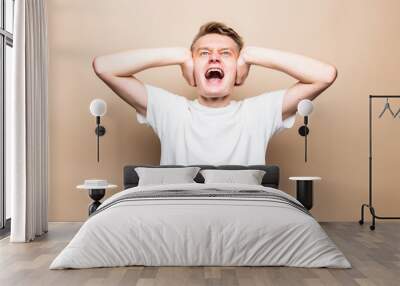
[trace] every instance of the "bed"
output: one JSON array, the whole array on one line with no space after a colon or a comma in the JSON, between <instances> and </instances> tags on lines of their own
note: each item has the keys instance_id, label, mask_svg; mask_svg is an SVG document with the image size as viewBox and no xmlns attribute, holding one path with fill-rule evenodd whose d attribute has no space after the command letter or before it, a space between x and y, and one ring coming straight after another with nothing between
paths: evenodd
<instances>
[{"instance_id":1,"label":"bed","mask_svg":"<svg viewBox=\"0 0 400 286\"><path fill-rule=\"evenodd\" d=\"M261 170L266 171L260 185L219 183L204 183L204 179L199 172L192 183L172 184L164 184L145 186L138 185L139 177L134 168L138 167L157 168L180 168L185 166L167 166L134 165L125 167L123 176L124 190L110 197L103 202L95 213L91 215L71 241L52 262L49 269L112 267L138 265L151 266L273 266L351 268L350 263L308 211L293 197L279 190L279 167L272 165L257 165L249 166L233 165L219 166L195 165L203 170L211 169L228 170Z\"/></svg>"}]
</instances>

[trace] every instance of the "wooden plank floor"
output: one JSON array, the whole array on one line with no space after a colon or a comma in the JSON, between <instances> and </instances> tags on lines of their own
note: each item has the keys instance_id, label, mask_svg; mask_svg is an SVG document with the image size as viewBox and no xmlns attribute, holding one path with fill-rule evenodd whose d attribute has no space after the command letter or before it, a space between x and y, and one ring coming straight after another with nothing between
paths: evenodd
<instances>
[{"instance_id":1,"label":"wooden plank floor","mask_svg":"<svg viewBox=\"0 0 400 286\"><path fill-rule=\"evenodd\" d=\"M0 241L0 286L35 285L66 285L70 286L81 285L133 285L142 286L165 285L169 286L190 285L225 285L229 286L242 285L337 285L382 285L386 286L395 285L400 285L400 223L394 222L379 222L374 232L369 230L368 225L360 226L356 223L321 223L323 227L343 252L353 265L353 269L315 269L280 267L128 267L75 270L48 270L49 264L79 229L82 223L50 223L48 234L31 243L17 243L10 244L8 237Z\"/></svg>"}]
</instances>

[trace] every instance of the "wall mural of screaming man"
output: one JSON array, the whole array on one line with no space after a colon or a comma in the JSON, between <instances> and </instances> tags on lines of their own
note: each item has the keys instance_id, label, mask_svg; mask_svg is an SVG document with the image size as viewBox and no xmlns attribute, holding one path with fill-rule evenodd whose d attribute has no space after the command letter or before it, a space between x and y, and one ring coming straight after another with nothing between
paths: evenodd
<instances>
[{"instance_id":1,"label":"wall mural of screaming man","mask_svg":"<svg viewBox=\"0 0 400 286\"><path fill-rule=\"evenodd\" d=\"M271 136L285 129L293 126L298 104L303 99L313 100L335 81L337 74L335 66L305 56L274 49L252 46L245 46L242 37L232 28L220 22L210 22L201 26L192 43L190 48L176 47L130 50L96 57L93 62L93 68L98 77L126 102L136 109L138 122L150 125L161 141L161 156L160 165L188 165L195 164L228 165L234 164L243 165L265 164L267 147ZM238 101L232 99L233 89L244 84L252 65L257 65L286 73L298 81L292 86L279 90L267 92ZM168 65L180 65L183 76L190 86L195 87L197 95L196 100L190 100L183 96L175 94L159 87L144 83L136 78L135 74L143 70Z\"/></svg>"}]
</instances>

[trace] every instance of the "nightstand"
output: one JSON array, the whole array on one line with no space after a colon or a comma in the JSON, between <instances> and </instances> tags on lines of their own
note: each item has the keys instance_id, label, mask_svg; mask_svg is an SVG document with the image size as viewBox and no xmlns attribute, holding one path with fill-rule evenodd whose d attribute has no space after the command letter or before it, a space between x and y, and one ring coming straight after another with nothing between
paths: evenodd
<instances>
[{"instance_id":1,"label":"nightstand","mask_svg":"<svg viewBox=\"0 0 400 286\"><path fill-rule=\"evenodd\" d=\"M118 186L116 185L110 184L105 180L85 180L85 184L76 186L77 189L87 189L88 191L89 197L94 201L89 205L88 209L89 217L93 212L97 211L96 210L101 204L100 200L104 197L106 190L107 189L111 188L115 188Z\"/></svg>"},{"instance_id":2,"label":"nightstand","mask_svg":"<svg viewBox=\"0 0 400 286\"><path fill-rule=\"evenodd\" d=\"M289 177L289 181L290 180L296 181L296 199L303 204L304 207L309 210L313 207L313 181L320 180L322 179L319 177Z\"/></svg>"}]
</instances>

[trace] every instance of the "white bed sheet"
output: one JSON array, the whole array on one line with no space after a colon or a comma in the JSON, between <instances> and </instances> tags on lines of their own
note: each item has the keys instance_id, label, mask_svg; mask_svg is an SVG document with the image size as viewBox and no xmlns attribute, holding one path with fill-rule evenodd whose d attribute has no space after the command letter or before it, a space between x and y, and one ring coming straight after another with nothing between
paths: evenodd
<instances>
[{"instance_id":1,"label":"white bed sheet","mask_svg":"<svg viewBox=\"0 0 400 286\"><path fill-rule=\"evenodd\" d=\"M115 204L91 217L85 222L71 241L50 265L50 269L106 267L136 265L157 266L276 266L311 267L351 268L349 262L313 217L289 205L260 199L232 198L191 198L152 199L125 201ZM186 184L140 186L125 190L105 200L99 209L119 198L132 192L141 192L159 190L202 190L209 188L220 190L260 190L284 196L297 203L293 197L279 190L262 186L234 184L206 184L190 183Z\"/></svg>"}]
</instances>

